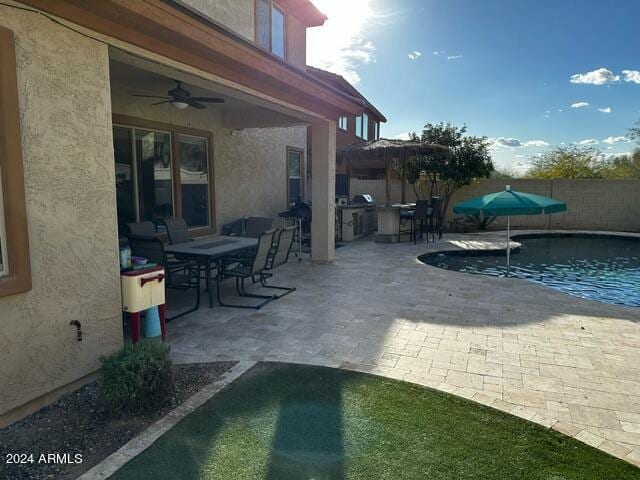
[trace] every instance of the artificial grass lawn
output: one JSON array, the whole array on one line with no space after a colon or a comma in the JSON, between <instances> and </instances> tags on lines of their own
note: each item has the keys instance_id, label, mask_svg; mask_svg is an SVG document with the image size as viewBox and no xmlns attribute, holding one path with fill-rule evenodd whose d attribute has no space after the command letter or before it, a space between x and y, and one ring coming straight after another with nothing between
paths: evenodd
<instances>
[{"instance_id":1,"label":"artificial grass lawn","mask_svg":"<svg viewBox=\"0 0 640 480\"><path fill-rule=\"evenodd\" d=\"M128 463L111 478L116 480L213 479L327 480L486 479L569 480L640 479L640 469L556 432L476 403L407 383L337 369L265 363L259 364L166 433L148 449Z\"/></svg>"}]
</instances>

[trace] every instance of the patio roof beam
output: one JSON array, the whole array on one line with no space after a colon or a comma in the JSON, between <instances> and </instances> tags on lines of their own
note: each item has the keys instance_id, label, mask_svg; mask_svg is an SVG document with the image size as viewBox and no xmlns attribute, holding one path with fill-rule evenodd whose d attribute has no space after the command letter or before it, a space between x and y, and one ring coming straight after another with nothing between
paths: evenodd
<instances>
[{"instance_id":1,"label":"patio roof beam","mask_svg":"<svg viewBox=\"0 0 640 480\"><path fill-rule=\"evenodd\" d=\"M364 107L362 102L313 77L304 70L261 50L251 42L218 25L189 13L178 7L160 0L148 0L144 2L133 2L122 0L103 0L99 2L89 2L82 0L22 0L22 3L108 37L116 39L217 76L257 92L316 113L323 117L335 119L343 115L360 113Z\"/></svg>"},{"instance_id":2,"label":"patio roof beam","mask_svg":"<svg viewBox=\"0 0 640 480\"><path fill-rule=\"evenodd\" d=\"M278 127L305 126L310 123L273 110L259 107L253 108L241 108L225 110L222 111L221 126L228 129L235 130L249 128L269 128Z\"/></svg>"}]
</instances>

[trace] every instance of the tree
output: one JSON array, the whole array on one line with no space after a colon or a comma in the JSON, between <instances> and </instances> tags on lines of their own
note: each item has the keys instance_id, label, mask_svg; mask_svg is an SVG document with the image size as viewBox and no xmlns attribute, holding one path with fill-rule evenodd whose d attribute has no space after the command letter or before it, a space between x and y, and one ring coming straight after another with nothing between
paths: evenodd
<instances>
[{"instance_id":1,"label":"tree","mask_svg":"<svg viewBox=\"0 0 640 480\"><path fill-rule=\"evenodd\" d=\"M591 147L567 146L563 147L558 147L548 152L542 154L534 158L532 163L532 167L527 174L528 178L546 179L561 178L579 179L580 178L604 178L606 170L603 156L598 149Z\"/></svg>"},{"instance_id":2,"label":"tree","mask_svg":"<svg viewBox=\"0 0 640 480\"><path fill-rule=\"evenodd\" d=\"M636 151L632 154L614 156L607 160L603 168L605 178L614 179L640 179L640 149L636 149Z\"/></svg>"},{"instance_id":3,"label":"tree","mask_svg":"<svg viewBox=\"0 0 640 480\"><path fill-rule=\"evenodd\" d=\"M464 185L468 185L477 178L488 178L493 170L493 165L489 150L489 143L486 137L466 136L467 126L458 127L450 124L426 124L420 136L415 133L410 134L411 139L449 147L451 155L437 155L414 158L407 162L406 169L406 179L412 185L417 198L424 199L429 199L435 196L440 197L441 215L445 212L453 193Z\"/></svg>"},{"instance_id":4,"label":"tree","mask_svg":"<svg viewBox=\"0 0 640 480\"><path fill-rule=\"evenodd\" d=\"M639 145L640 143L640 121L636 122L635 126L629 129L631 139L637 140L636 141Z\"/></svg>"}]
</instances>

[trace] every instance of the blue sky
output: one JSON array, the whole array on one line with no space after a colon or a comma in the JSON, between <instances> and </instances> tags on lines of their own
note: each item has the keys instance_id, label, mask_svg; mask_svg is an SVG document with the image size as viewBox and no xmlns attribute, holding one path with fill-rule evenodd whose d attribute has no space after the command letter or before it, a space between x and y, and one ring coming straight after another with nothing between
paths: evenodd
<instances>
[{"instance_id":1,"label":"blue sky","mask_svg":"<svg viewBox=\"0 0 640 480\"><path fill-rule=\"evenodd\" d=\"M640 119L640 43L637 32L640 7L640 0L393 0L313 0L330 18L325 26L311 30L309 38L309 63L343 74L386 115L389 121L382 129L383 136L392 137L420 130L425 122L449 121L459 125L466 123L471 133L492 138L494 162L499 166L524 171L534 155L554 146L581 142L595 146L608 154L632 151L634 145L627 140L628 128Z\"/></svg>"}]
</instances>

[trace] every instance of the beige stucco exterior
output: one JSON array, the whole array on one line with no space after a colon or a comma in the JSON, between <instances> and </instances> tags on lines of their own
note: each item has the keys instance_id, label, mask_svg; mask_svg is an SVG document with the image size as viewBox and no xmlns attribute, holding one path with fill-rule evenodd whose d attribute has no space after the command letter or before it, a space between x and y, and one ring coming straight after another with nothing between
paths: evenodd
<instances>
[{"instance_id":1,"label":"beige stucco exterior","mask_svg":"<svg viewBox=\"0 0 640 480\"><path fill-rule=\"evenodd\" d=\"M3 418L1 414L96 371L99 356L114 351L122 344L115 207L115 196L107 47L61 27L39 15L0 6L0 25L13 30L15 37L30 250L33 288L26 293L0 298L0 425ZM82 342L76 341L76 329L68 324L73 320L81 321L84 334Z\"/></svg>"},{"instance_id":2,"label":"beige stucco exterior","mask_svg":"<svg viewBox=\"0 0 640 480\"><path fill-rule=\"evenodd\" d=\"M276 218L278 213L287 208L286 159L286 146L296 147L306 151L306 129L302 127L270 128L233 130L222 128L220 111L214 108L198 111L194 109L178 110L169 105L151 107L147 99L136 99L133 95L137 90L127 87L112 85L112 107L114 113L157 122L168 123L208 131L213 135L213 145L215 200L217 231L221 232L222 225L244 216L268 216Z\"/></svg>"},{"instance_id":3,"label":"beige stucco exterior","mask_svg":"<svg viewBox=\"0 0 640 480\"><path fill-rule=\"evenodd\" d=\"M179 0L179 2L202 15L209 18L226 27L249 40L254 42L255 34L255 0Z\"/></svg>"},{"instance_id":4,"label":"beige stucco exterior","mask_svg":"<svg viewBox=\"0 0 640 480\"><path fill-rule=\"evenodd\" d=\"M40 15L0 6L0 24L15 33L22 132L22 140L33 286L30 292L0 298L0 425L5 424L51 401L98 369L100 356L116 351L123 343L120 294L114 163L112 139L112 113L210 131L213 137L216 224L220 233L222 224L246 215L276 216L287 206L286 151L288 145L306 151L306 130L305 126L235 129L222 128L223 117L217 108L178 110L170 106L150 107L150 102L131 96L139 91L137 86L114 83L110 72L110 49L106 44L71 31ZM72 319L82 322L83 340L77 341L75 328L68 324Z\"/></svg>"},{"instance_id":5,"label":"beige stucco exterior","mask_svg":"<svg viewBox=\"0 0 640 480\"><path fill-rule=\"evenodd\" d=\"M226 27L251 41L255 41L255 0L179 0L179 2L188 8ZM286 28L286 55L288 61L302 68L306 68L306 26L297 18L287 13Z\"/></svg>"}]
</instances>

